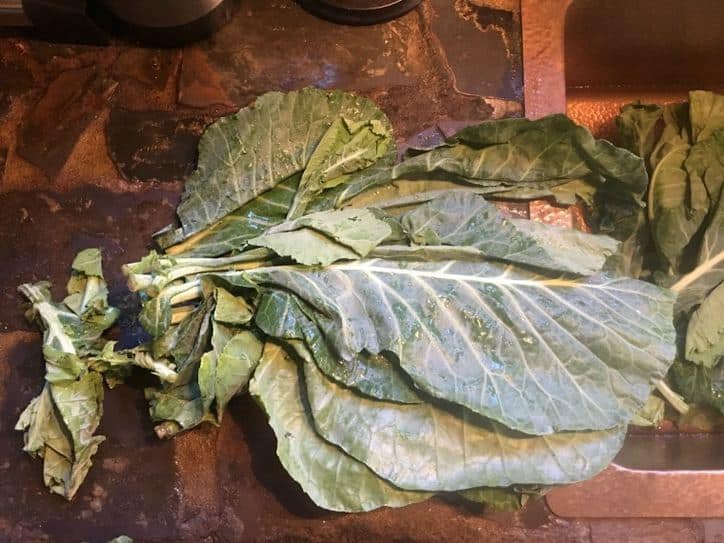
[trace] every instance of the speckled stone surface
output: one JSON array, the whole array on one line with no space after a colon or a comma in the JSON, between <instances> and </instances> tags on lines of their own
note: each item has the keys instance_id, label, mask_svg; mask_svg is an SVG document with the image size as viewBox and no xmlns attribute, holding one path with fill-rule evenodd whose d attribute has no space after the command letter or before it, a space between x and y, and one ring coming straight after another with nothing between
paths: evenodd
<instances>
[{"instance_id":1,"label":"speckled stone surface","mask_svg":"<svg viewBox=\"0 0 724 543\"><path fill-rule=\"evenodd\" d=\"M207 123L244 105L265 91L294 89L308 85L352 90L375 99L390 117L401 141L442 121L472 120L521 114L520 25L516 0L431 0L399 20L373 27L348 28L317 20L289 0L243 0L233 20L209 40L181 49L146 49L117 43L105 48L51 44L13 37L0 38L0 260L4 272L0 277L0 542L103 542L122 533L147 542L303 541L394 542L621 541L722 541L724 526L682 520L627 522L554 519L542 504L520 515L487 516L478 508L439 498L399 510L347 515L329 513L316 508L282 469L274 454L275 440L261 412L248 397L234 399L221 427L204 426L170 441L157 441L148 422L141 379L107 392L100 433L107 436L74 503L49 494L42 484L41 464L21 452L22 436L11 429L20 411L41 388L43 368L38 333L24 322L15 288L20 282L47 279L62 289L73 254L82 247L101 246L113 303L132 315L136 303L123 284L119 266L143 256L151 233L171 221L184 177L194 168L196 142ZM120 340L131 341L136 324L125 316Z\"/></svg>"}]
</instances>

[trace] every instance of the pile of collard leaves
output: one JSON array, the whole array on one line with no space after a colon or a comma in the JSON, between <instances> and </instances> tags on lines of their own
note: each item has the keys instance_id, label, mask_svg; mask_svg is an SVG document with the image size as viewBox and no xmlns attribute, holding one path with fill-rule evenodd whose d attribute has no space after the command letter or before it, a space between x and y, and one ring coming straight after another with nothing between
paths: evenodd
<instances>
[{"instance_id":1,"label":"pile of collard leaves","mask_svg":"<svg viewBox=\"0 0 724 543\"><path fill-rule=\"evenodd\" d=\"M636 228L626 234L636 240L632 247L642 263L639 273L664 286L669 286L678 295L675 307L675 324L678 332L677 359L671 370L671 379L676 389L687 402L706 406L724 415L724 302L724 121L724 96L704 91L694 91L689 94L689 101L664 106L633 104L624 107L618 119L619 128L625 145L644 159L650 174L646 211L639 213Z\"/></svg>"},{"instance_id":2,"label":"pile of collard leaves","mask_svg":"<svg viewBox=\"0 0 724 543\"><path fill-rule=\"evenodd\" d=\"M135 349L120 352L98 338L116 315L107 305L98 252L79 254L65 302L52 303L42 285L22 287L32 304L31 314L46 330L47 387L20 418L28 452L42 456L50 489L71 499L101 438L94 436L102 404L101 376L114 385L135 365L156 373L160 384L146 391L157 434L166 438L205 422L220 424L227 404L236 395L248 391L265 411L277 438L277 453L283 466L318 506L331 510L360 511L421 501L437 493L453 492L496 508L514 508L548 488L587 479L605 468L621 448L627 425L647 404L653 387L665 377L675 357L674 296L668 289L621 274L621 243L612 238L505 217L489 199L553 197L561 202L592 201L604 192L617 194L622 207L642 208L649 179L642 158L599 139L561 114L539 120L511 119L472 125L433 149L414 150L400 163L389 120L372 102L339 91L306 90L262 95L253 106L211 124L200 141L198 167L189 179L177 210L178 222L154 236L160 250L124 267L129 286L144 302L139 318L151 340Z\"/></svg>"}]
</instances>

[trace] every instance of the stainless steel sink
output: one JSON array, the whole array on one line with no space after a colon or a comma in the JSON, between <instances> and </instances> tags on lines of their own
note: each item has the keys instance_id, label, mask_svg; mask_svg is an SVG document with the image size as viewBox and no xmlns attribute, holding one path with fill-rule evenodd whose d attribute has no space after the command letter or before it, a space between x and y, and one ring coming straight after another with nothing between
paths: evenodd
<instances>
[{"instance_id":1,"label":"stainless steel sink","mask_svg":"<svg viewBox=\"0 0 724 543\"><path fill-rule=\"evenodd\" d=\"M562 111L589 128L598 136L615 139L614 118L623 104L637 100L660 103L684 100L688 89L724 90L724 3L714 0L638 0L634 2L623 0L522 0L523 61L526 117L535 118ZM724 434L651 433L629 433L623 449L610 467L592 480L553 491L546 497L552 511L561 517L724 517Z\"/></svg>"}]
</instances>

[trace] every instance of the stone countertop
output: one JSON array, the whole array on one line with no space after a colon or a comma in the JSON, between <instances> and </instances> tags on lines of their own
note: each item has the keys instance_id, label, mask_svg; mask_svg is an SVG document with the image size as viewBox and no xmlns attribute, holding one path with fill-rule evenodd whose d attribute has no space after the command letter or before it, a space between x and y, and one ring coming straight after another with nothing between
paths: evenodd
<instances>
[{"instance_id":1,"label":"stone countertop","mask_svg":"<svg viewBox=\"0 0 724 543\"><path fill-rule=\"evenodd\" d=\"M107 392L100 433L106 436L87 479L72 504L48 493L42 483L41 464L21 451L22 436L12 429L20 411L41 389L43 369L38 333L23 320L16 286L25 281L49 280L62 290L74 252L93 245L102 248L113 303L131 314L138 308L134 297L126 291L119 266L146 253L150 234L171 221L184 178L194 169L197 139L210 122L251 102L257 95L270 90L288 90L310 85L356 91L375 100L390 117L400 142L442 120L464 120L521 115L520 23L516 0L428 0L422 7L391 23L369 27L344 27L318 20L289 0L243 0L231 22L208 40L182 49L148 49L117 43L107 47L60 45L13 37L0 38L0 253L3 270L0 287L0 541L102 542L123 533L138 541L407 541L607 541L640 540L701 541L712 528L689 520L565 521L551 517L542 505L526 515L483 516L481 509L440 497L402 509L343 515L316 508L282 469L274 454L275 440L261 412L248 397L234 400L220 429L206 425L168 441L157 441L148 418L140 380ZM125 330L138 325L125 320Z\"/></svg>"}]
</instances>

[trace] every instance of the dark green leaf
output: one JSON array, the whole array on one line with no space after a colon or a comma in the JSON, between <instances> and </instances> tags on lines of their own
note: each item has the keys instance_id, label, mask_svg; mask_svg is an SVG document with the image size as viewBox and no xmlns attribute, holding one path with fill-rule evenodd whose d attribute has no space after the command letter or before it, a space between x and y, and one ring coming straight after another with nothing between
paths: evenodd
<instances>
[{"instance_id":1,"label":"dark green leaf","mask_svg":"<svg viewBox=\"0 0 724 543\"><path fill-rule=\"evenodd\" d=\"M657 141L658 136L657 129L664 110L659 106L650 104L628 104L622 108L619 116L615 119L622 142L622 146L648 161L650 155Z\"/></svg>"},{"instance_id":2,"label":"dark green leaf","mask_svg":"<svg viewBox=\"0 0 724 543\"><path fill-rule=\"evenodd\" d=\"M710 137L712 133L724 127L724 95L722 95L707 91L691 91L689 94L689 107L693 142L700 142Z\"/></svg>"},{"instance_id":3,"label":"dark green leaf","mask_svg":"<svg viewBox=\"0 0 724 543\"><path fill-rule=\"evenodd\" d=\"M174 255L215 257L234 251L243 250L248 240L261 234L268 228L285 220L298 186L301 173L297 173L265 192L198 232L187 237L183 233L183 229L163 231L154 235L154 240L169 254Z\"/></svg>"},{"instance_id":4,"label":"dark green leaf","mask_svg":"<svg viewBox=\"0 0 724 543\"><path fill-rule=\"evenodd\" d=\"M587 178L616 185L633 199L639 199L646 189L647 177L643 162L640 158L627 151L617 148L605 140L595 140L588 131L563 115L554 115L535 121L520 119L507 119L500 121L490 121L464 129L445 145L403 161L393 169L392 179L424 176L432 172L464 179L471 183L496 186L549 183L557 186L561 181Z\"/></svg>"}]
</instances>

